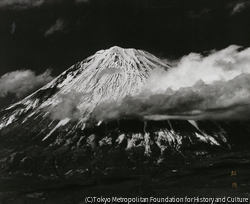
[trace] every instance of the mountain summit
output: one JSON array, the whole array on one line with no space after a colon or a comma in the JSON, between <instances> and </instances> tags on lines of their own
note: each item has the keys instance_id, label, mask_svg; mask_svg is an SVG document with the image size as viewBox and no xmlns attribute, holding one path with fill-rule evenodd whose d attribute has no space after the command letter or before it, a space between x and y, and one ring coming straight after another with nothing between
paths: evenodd
<instances>
[{"instance_id":1,"label":"mountain summit","mask_svg":"<svg viewBox=\"0 0 250 204\"><path fill-rule=\"evenodd\" d=\"M235 132L235 127L243 130L241 139L250 134L244 123L236 123L232 125L226 122L179 120L146 121L138 119L129 119L119 118L113 121L93 123L90 116L94 109L101 103L108 101L118 102L128 95L132 96L138 93L154 68L168 69L170 66L148 52L134 49L124 49L116 46L109 49L99 51L85 60L74 65L43 87L21 101L6 108L0 113L0 163L3 169L13 173L18 172L34 174L56 174L64 175L69 171L74 171L79 168L83 171L90 168L95 164L97 169L114 168L128 166L132 167L137 164L138 160L148 162L155 166L173 157L168 157L175 152L179 152L178 156L187 155L191 152L202 155L207 154L210 149L218 148L229 150L232 142L239 141Z\"/></svg>"},{"instance_id":2,"label":"mountain summit","mask_svg":"<svg viewBox=\"0 0 250 204\"><path fill-rule=\"evenodd\" d=\"M52 81L34 93L23 100L5 109L6 114L1 117L0 128L1 129L9 125L13 122L22 118L22 124L26 122L29 118L39 115L43 112L43 117L51 116L54 119L76 119L86 120L95 107L100 103L108 100L115 101L119 101L127 95L133 95L139 92L140 88L145 82L149 75L151 70L157 67L159 68L168 69L170 66L164 63L159 59L147 52L141 50L131 49L125 49L115 46L109 49L99 51L85 60L74 65L57 77Z\"/></svg>"}]
</instances>

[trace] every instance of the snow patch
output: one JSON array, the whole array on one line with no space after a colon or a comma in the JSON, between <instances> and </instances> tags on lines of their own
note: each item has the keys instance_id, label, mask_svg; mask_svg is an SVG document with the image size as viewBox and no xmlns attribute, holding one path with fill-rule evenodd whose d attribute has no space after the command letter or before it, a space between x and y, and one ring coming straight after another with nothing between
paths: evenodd
<instances>
[{"instance_id":1,"label":"snow patch","mask_svg":"<svg viewBox=\"0 0 250 204\"><path fill-rule=\"evenodd\" d=\"M122 142L125 138L125 134L121 134L121 136L120 134L116 140L117 143L119 144L123 143Z\"/></svg>"},{"instance_id":2,"label":"snow patch","mask_svg":"<svg viewBox=\"0 0 250 204\"><path fill-rule=\"evenodd\" d=\"M67 124L70 120L69 118L66 118L62 120L50 131L51 132L47 134L42 140L43 141L47 139L55 130L61 126L63 126Z\"/></svg>"}]
</instances>

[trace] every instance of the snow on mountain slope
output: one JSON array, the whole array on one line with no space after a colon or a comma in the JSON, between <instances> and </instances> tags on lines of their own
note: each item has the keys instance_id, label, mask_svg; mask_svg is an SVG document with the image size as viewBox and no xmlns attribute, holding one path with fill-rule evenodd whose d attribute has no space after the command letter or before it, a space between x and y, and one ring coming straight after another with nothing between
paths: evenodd
<instances>
[{"instance_id":1,"label":"snow on mountain slope","mask_svg":"<svg viewBox=\"0 0 250 204\"><path fill-rule=\"evenodd\" d=\"M1 116L0 125L0 129L4 128L23 115L29 114L22 119L24 123L30 117L37 113L41 114L45 117L50 115L54 119L62 120L68 117L68 118L81 119L81 121L85 121L96 106L101 102L108 100L120 101L125 95L133 95L139 92L140 88L148 77L151 70L157 67L159 68L168 69L169 65L164 64L163 62L151 54L141 50L129 49L124 49L116 46L109 49L99 51L85 60L74 65L60 75L49 83L34 93L23 100L5 109L6 114Z\"/></svg>"},{"instance_id":2,"label":"snow on mountain slope","mask_svg":"<svg viewBox=\"0 0 250 204\"><path fill-rule=\"evenodd\" d=\"M46 141L54 132L59 135L54 143L61 139L70 135L74 135L78 128L84 130L88 121L89 117L96 106L105 101L119 101L127 95L135 95L140 91L146 80L149 76L151 70L155 68L167 69L171 66L164 63L159 59L147 52L141 50L131 49L124 49L116 46L109 49L99 51L85 60L74 65L43 87L23 100L8 107L0 114L0 129L4 130L2 135L7 135L15 129L19 131L21 135L31 135L35 132L35 137L40 137L39 141ZM170 121L168 121L169 129L165 127L159 129L157 135L165 136L170 146L174 141L181 145L182 136L178 133L181 126L174 130ZM219 133L218 141L214 140L204 132L203 133L195 123L189 121L187 126L194 126L196 131L192 130L192 137L198 138L204 142L219 146L224 134ZM59 132L66 130L67 133L63 134ZM101 125L98 122L97 126ZM147 148L148 153L150 148ZM162 145L158 142L160 147ZM188 136L191 141L193 140Z\"/></svg>"},{"instance_id":3,"label":"snow on mountain slope","mask_svg":"<svg viewBox=\"0 0 250 204\"><path fill-rule=\"evenodd\" d=\"M121 101L125 96L138 94L150 75L150 71L156 68L167 69L171 67L154 56L144 51L132 49L123 49L119 47L113 47L106 50L99 51L85 60L74 65L43 87L21 101L10 106L0 112L0 168L9 169L10 172L29 172L39 174L64 173L80 167L85 170L90 168L94 164L100 168L135 165L143 159L148 162L155 165L169 160L177 152L176 156L186 157L190 155L204 155L215 150L230 150L232 143L238 143L245 148L248 144L250 131L247 122L233 122L178 120L143 120L136 118L118 118L114 120L96 123L91 120L91 115L96 107L101 103L107 101Z\"/></svg>"}]
</instances>

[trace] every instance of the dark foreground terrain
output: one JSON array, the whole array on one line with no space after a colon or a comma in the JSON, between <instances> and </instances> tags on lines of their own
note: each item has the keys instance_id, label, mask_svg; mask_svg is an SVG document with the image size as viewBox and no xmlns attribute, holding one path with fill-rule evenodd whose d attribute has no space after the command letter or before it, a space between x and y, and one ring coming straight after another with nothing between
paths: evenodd
<instances>
[{"instance_id":1,"label":"dark foreground terrain","mask_svg":"<svg viewBox=\"0 0 250 204\"><path fill-rule=\"evenodd\" d=\"M157 168L152 169L146 164L140 161L136 167L124 169L108 169L104 172L99 171L96 167L89 172L80 171L63 176L59 176L53 175L45 177L37 176L15 176L2 173L0 183L0 203L3 204L42 203L47 204L58 203L62 204L85 203L85 198L90 196L99 197L143 197L147 198L151 197L198 197L231 197L250 198L250 151L240 151L232 153L225 153L221 155L205 157L199 157L199 159L188 159L184 157L178 161L171 161L167 164L162 164ZM231 171L235 171L237 175L231 175Z\"/></svg>"},{"instance_id":2,"label":"dark foreground terrain","mask_svg":"<svg viewBox=\"0 0 250 204\"><path fill-rule=\"evenodd\" d=\"M191 121L151 121L145 122L138 120L120 120L87 127L83 130L79 129L69 132L72 128L71 124L55 131L48 139L43 140L47 133L43 131L36 135L30 126L13 129L9 126L3 131L0 139L1 157L0 204L27 204L32 203L37 204L41 203L48 204L75 204L84 203L86 197L140 197L144 198L155 197L165 198L174 196L179 198L190 197L197 197L218 198L229 197L250 198L250 177L249 122L228 122L198 121L193 126Z\"/></svg>"}]
</instances>

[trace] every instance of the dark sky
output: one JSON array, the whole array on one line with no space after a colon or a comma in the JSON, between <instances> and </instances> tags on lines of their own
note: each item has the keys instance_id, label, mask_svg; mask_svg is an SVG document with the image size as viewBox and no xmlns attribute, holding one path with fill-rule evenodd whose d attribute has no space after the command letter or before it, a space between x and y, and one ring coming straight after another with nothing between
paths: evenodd
<instances>
[{"instance_id":1,"label":"dark sky","mask_svg":"<svg viewBox=\"0 0 250 204\"><path fill-rule=\"evenodd\" d=\"M222 0L65 0L10 0L0 2L0 76L18 70L32 70L38 76L48 69L52 69L51 76L56 76L73 64L84 59L101 49L106 49L115 45L126 48L131 47L145 50L161 58L176 59L191 52L206 53L205 51L215 49L219 50L233 44L250 47L250 1ZM17 100L14 92L3 91L3 82L0 78L0 108ZM37 86L42 85L38 82Z\"/></svg>"}]
</instances>

